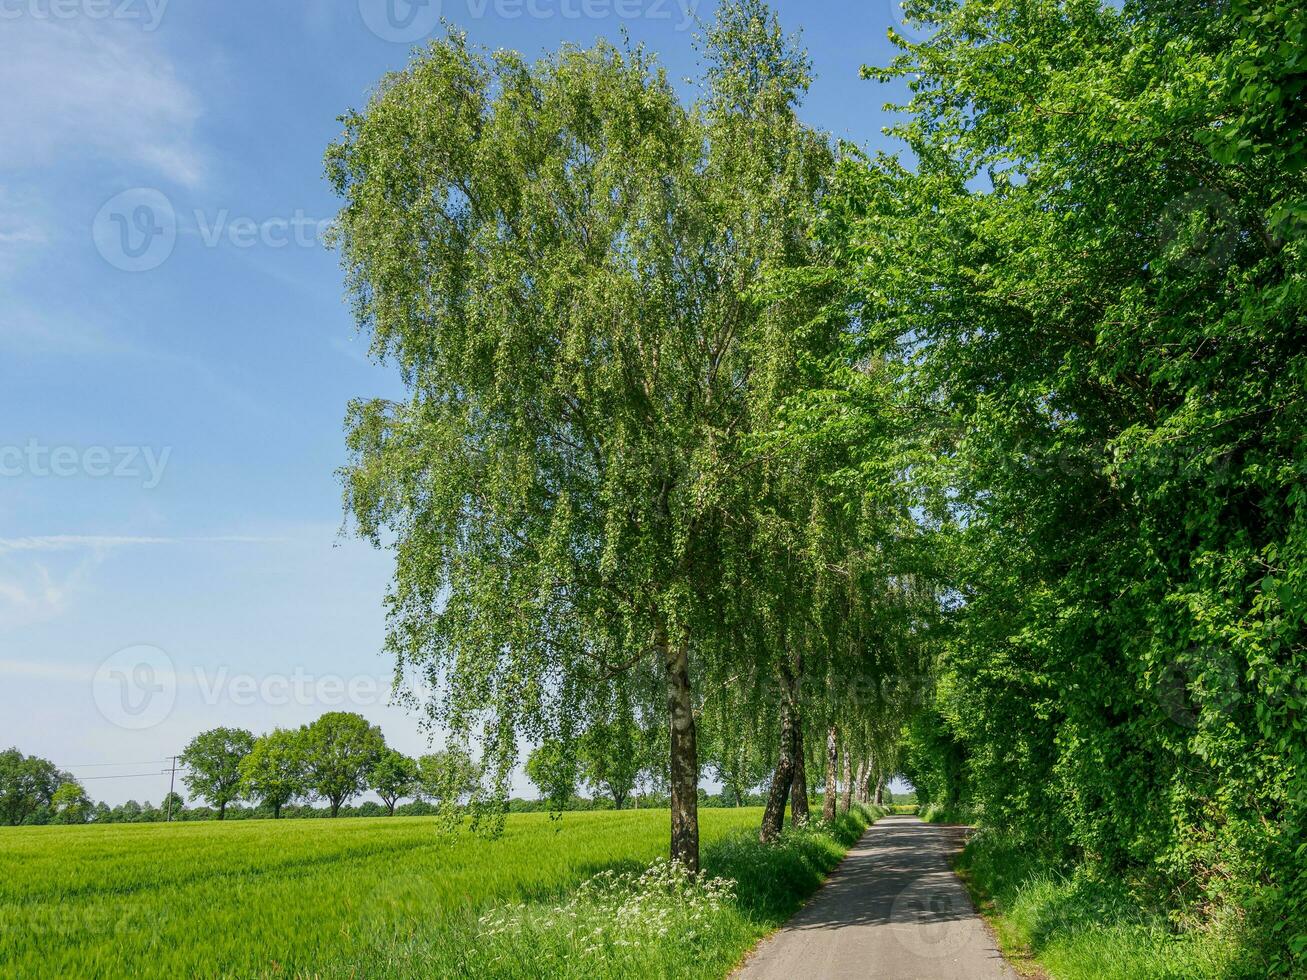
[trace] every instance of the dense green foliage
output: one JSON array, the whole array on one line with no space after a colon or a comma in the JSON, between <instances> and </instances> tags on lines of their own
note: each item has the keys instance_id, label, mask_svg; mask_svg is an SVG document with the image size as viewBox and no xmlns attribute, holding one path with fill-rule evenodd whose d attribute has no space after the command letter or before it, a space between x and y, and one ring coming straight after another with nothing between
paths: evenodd
<instances>
[{"instance_id":1,"label":"dense green foliage","mask_svg":"<svg viewBox=\"0 0 1307 980\"><path fill-rule=\"evenodd\" d=\"M304 728L300 735L303 766L303 784L308 796L328 802L334 817L342 804L365 790L373 770L386 751L384 739L380 729L358 714L331 711Z\"/></svg>"},{"instance_id":2,"label":"dense green foliage","mask_svg":"<svg viewBox=\"0 0 1307 980\"><path fill-rule=\"evenodd\" d=\"M186 746L178 760L186 768L182 780L191 793L205 798L218 809L219 820L223 819L227 805L240 797L242 790L242 761L250 754L256 740L250 732L238 729L217 728L198 735Z\"/></svg>"},{"instance_id":3,"label":"dense green foliage","mask_svg":"<svg viewBox=\"0 0 1307 980\"><path fill-rule=\"evenodd\" d=\"M386 749L373 765L368 777L367 787L376 792L392 816L400 799L415 795L420 789L418 762L392 749Z\"/></svg>"},{"instance_id":4,"label":"dense green foliage","mask_svg":"<svg viewBox=\"0 0 1307 980\"><path fill-rule=\"evenodd\" d=\"M936 543L937 577L953 589L947 641L937 650L937 704L913 728L908 765L922 792L1052 854L1127 877L1189 927L1232 913L1265 948L1253 971L1291 971L1307 950L1307 722L1304 717L1307 526L1307 285L1304 280L1303 9L1282 3L1210 5L971 0L912 5L935 29L870 77L907 80L912 98L899 131L918 161L911 171L889 157L845 160L825 231L855 314L857 357L887 357L902 370L897 403L914 424L898 455Z\"/></svg>"},{"instance_id":5,"label":"dense green foliage","mask_svg":"<svg viewBox=\"0 0 1307 980\"><path fill-rule=\"evenodd\" d=\"M78 793L81 789L69 774L59 770L53 763L35 756L26 756L16 748L11 748L0 753L0 825L42 824L56 821L73 822L69 817L79 815L76 809L71 815L67 809L71 802L66 793L60 800L60 808L56 807L55 798L65 786L73 786Z\"/></svg>"},{"instance_id":6,"label":"dense green foliage","mask_svg":"<svg viewBox=\"0 0 1307 980\"><path fill-rule=\"evenodd\" d=\"M304 757L302 732L278 729L257 739L249 752L239 763L242 793L245 798L257 801L273 811L274 818L279 817L283 806L304 793Z\"/></svg>"},{"instance_id":7,"label":"dense green foliage","mask_svg":"<svg viewBox=\"0 0 1307 980\"><path fill-rule=\"evenodd\" d=\"M735 883L727 899L695 901L695 929L648 935L641 922L613 923L595 897L605 881L608 901L626 899L639 876L665 848L666 809L565 815L560 823L541 815L509 816L501 838L441 834L438 819L250 822L186 825L16 829L0 838L0 972L6 976L372 976L649 976L725 974L757 938L783 921L865 827L866 815L856 812L828 832L805 831L766 851L751 840L758 810L716 810L703 816L705 870ZM552 914L591 878L597 882L582 893L586 911L608 930L598 951L577 930L559 927ZM661 902L669 915L679 914L658 888L640 896L650 907ZM698 885L683 892L689 899L706 894ZM636 951L620 943L639 938Z\"/></svg>"}]
</instances>

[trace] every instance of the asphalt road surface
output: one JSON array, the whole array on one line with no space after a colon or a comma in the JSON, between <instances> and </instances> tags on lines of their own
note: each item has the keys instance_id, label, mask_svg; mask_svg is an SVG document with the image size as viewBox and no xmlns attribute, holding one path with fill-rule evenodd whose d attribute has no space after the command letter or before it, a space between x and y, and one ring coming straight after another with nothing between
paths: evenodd
<instances>
[{"instance_id":1,"label":"asphalt road surface","mask_svg":"<svg viewBox=\"0 0 1307 980\"><path fill-rule=\"evenodd\" d=\"M840 980L872 977L876 980L1017 980L1017 974L1005 963L984 923L975 912L964 887L946 862L958 838L955 829L926 824L914 817L886 817L871 827L820 891L782 930L764 942L737 975L744 980Z\"/></svg>"}]
</instances>

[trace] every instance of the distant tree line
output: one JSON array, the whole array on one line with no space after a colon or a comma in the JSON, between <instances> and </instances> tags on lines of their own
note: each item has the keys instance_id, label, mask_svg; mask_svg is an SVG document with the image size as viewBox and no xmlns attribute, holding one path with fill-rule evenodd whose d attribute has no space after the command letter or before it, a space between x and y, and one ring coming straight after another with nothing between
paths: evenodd
<instances>
[{"instance_id":1,"label":"distant tree line","mask_svg":"<svg viewBox=\"0 0 1307 980\"><path fill-rule=\"evenodd\" d=\"M85 822L89 817L92 804L81 786L69 773L59 770L53 763L35 756L26 756L15 747L0 753L0 824L11 826Z\"/></svg>"},{"instance_id":2,"label":"distant tree line","mask_svg":"<svg viewBox=\"0 0 1307 980\"><path fill-rule=\"evenodd\" d=\"M92 801L79 781L49 761L12 748L0 754L0 821L7 825L112 824L257 819L308 819L342 817L431 816L466 804L481 786L482 768L464 748L451 747L414 759L387 747L380 729L358 714L331 713L297 730L279 729L258 737L242 729L218 728L196 735L180 756L183 785L202 804L189 806L181 793L168 793L159 804L129 800L116 806ZM545 742L529 755L525 772L540 794L540 799L512 798L507 805L509 813L593 811L670 807L666 773L644 761L650 733L632 730L624 734L606 729L582 734L575 752L556 742ZM760 768L731 781L729 765L723 760L713 766L724 787L718 795L699 789L698 804L702 808L763 807L769 797L757 789L769 775ZM350 801L369 789L381 798L353 805ZM873 788L866 783L856 791L859 799L870 803Z\"/></svg>"},{"instance_id":3,"label":"distant tree line","mask_svg":"<svg viewBox=\"0 0 1307 980\"><path fill-rule=\"evenodd\" d=\"M206 801L221 821L233 803L250 802L253 812L277 819L290 815L304 816L311 807L296 804L324 803L326 815L337 818L354 798L369 790L375 792L383 803L364 804L353 811L394 815L404 800L429 804L433 810L461 803L471 796L479 782L480 771L468 752L456 746L415 759L389 748L380 729L356 713L332 712L297 730L277 729L258 738L246 730L219 728L197 735L179 757L186 769L183 782L192 794Z\"/></svg>"},{"instance_id":4,"label":"distant tree line","mask_svg":"<svg viewBox=\"0 0 1307 980\"><path fill-rule=\"evenodd\" d=\"M243 729L220 727L196 735L180 755L181 781L192 798L203 802L188 807L182 794L172 792L157 805L130 800L117 806L92 802L81 783L52 762L11 749L0 755L0 820L9 825L67 824L339 817L426 816L465 806L482 786L482 767L464 747L452 746L414 759L387 746L381 730L356 713L332 712L296 730L276 729L259 737ZM657 736L620 723L585 733L571 748L548 740L530 755L525 771L542 796L540 800L511 799L509 812L608 810L636 807L668 808L667 774L649 760L648 743ZM745 777L749 786L728 785L718 797L699 790L701 807L762 806L765 797L753 792L766 774L759 771ZM352 805L351 801L370 790L381 799ZM591 798L579 794L583 786L593 792Z\"/></svg>"}]
</instances>

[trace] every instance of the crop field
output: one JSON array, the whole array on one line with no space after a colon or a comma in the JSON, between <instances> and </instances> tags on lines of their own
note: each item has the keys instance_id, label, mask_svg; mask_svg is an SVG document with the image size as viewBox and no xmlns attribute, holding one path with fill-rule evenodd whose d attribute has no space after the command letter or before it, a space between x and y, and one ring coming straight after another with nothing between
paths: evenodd
<instances>
[{"instance_id":1,"label":"crop field","mask_svg":"<svg viewBox=\"0 0 1307 980\"><path fill-rule=\"evenodd\" d=\"M443 834L434 819L412 818L28 828L0 830L0 976L167 976L723 976L758 937L781 923L834 864L865 821L855 814L834 834L812 831L789 834L781 846L763 849L753 842L760 810L705 810L702 815L705 872L736 883L685 882L655 862L666 853L667 812L568 813L559 821L542 814L511 815L501 838Z\"/></svg>"}]
</instances>

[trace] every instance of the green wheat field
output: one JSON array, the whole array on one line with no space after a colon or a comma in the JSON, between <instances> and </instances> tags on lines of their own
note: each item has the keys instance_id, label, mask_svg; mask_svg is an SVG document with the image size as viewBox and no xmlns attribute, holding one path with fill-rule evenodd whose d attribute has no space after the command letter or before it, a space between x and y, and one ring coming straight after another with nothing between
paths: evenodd
<instances>
[{"instance_id":1,"label":"green wheat field","mask_svg":"<svg viewBox=\"0 0 1307 980\"><path fill-rule=\"evenodd\" d=\"M511 815L500 838L444 832L433 818L320 820L22 828L0 831L0 976L308 976L341 977L473 976L532 977L725 976L759 938L779 925L822 880L870 818L854 812L833 829L789 832L780 848L756 845L759 809L703 811L704 878L689 881L657 860L667 851L667 811Z\"/></svg>"}]
</instances>

